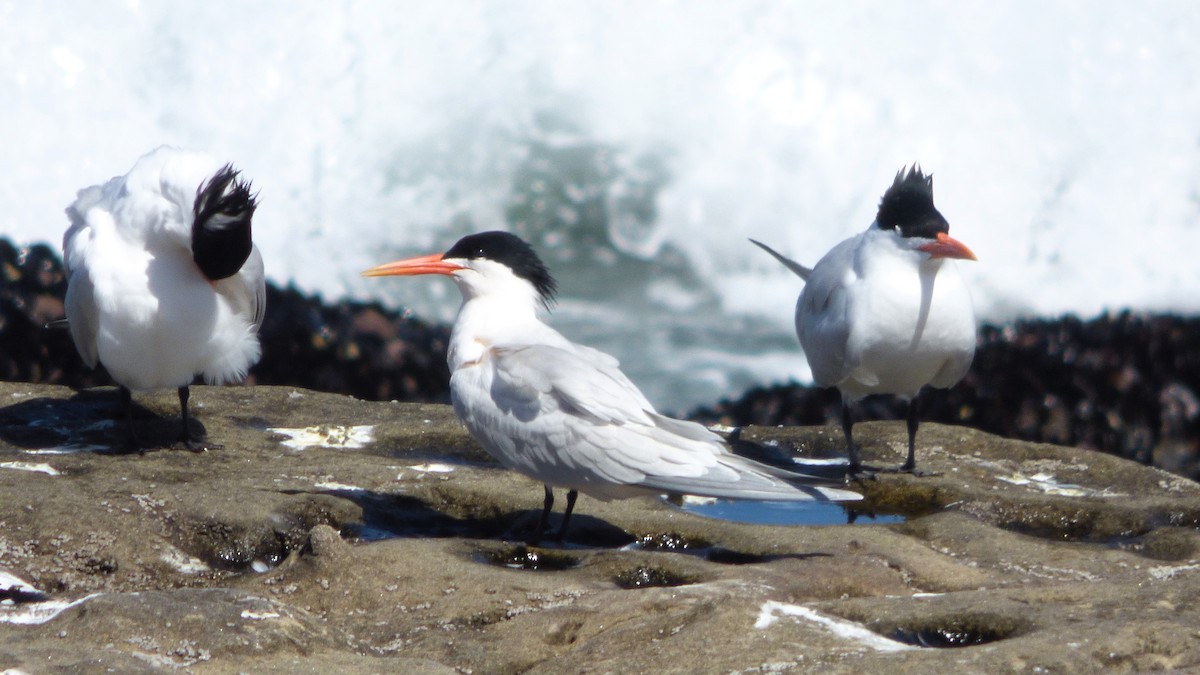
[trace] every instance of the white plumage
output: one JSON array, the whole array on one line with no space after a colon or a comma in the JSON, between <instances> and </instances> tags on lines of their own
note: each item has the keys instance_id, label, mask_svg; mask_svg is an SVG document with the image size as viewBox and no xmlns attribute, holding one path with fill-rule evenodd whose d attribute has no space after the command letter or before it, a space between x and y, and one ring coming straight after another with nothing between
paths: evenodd
<instances>
[{"instance_id":1,"label":"white plumage","mask_svg":"<svg viewBox=\"0 0 1200 675\"><path fill-rule=\"evenodd\" d=\"M878 216L867 230L836 245L811 270L754 241L807 282L796 304L795 327L817 386L838 388L843 397L843 424L853 469L859 464L851 432L850 404L874 394L892 394L909 401L909 454L903 470L915 469L914 446L918 421L915 402L924 385L948 389L962 379L968 370L975 351L976 327L970 292L951 258L974 260L974 253L948 235L948 224L933 206L931 178L915 167L906 174L903 169L882 199Z\"/></svg>"},{"instance_id":2,"label":"white plumage","mask_svg":"<svg viewBox=\"0 0 1200 675\"><path fill-rule=\"evenodd\" d=\"M66 312L71 335L84 361L93 368L100 362L124 392L179 387L186 435L187 387L198 374L209 384L239 381L261 356L257 334L265 308L265 283L262 258L250 242L249 226L255 203L247 184L236 179L236 171L205 154L162 147L140 158L128 174L82 190L67 211L71 224L64 237L64 260L68 275ZM200 264L237 270L227 277L210 278ZM196 237L210 241L209 251L197 257L192 248Z\"/></svg>"},{"instance_id":3,"label":"white plumage","mask_svg":"<svg viewBox=\"0 0 1200 675\"><path fill-rule=\"evenodd\" d=\"M570 490L560 538L565 529L577 491L604 500L650 494L673 493L764 500L854 500L862 497L850 491L814 486L827 481L770 467L731 453L721 437L698 424L662 416L621 371L616 358L570 341L540 320L537 309L552 298L553 281L530 247L511 233L489 232L466 237L445 253L391 263L366 271L369 276L424 274L445 274L455 279L464 299L451 336L448 355L453 406L473 437L503 465L545 483L546 503L535 538L541 534L553 501L552 486Z\"/></svg>"}]
</instances>

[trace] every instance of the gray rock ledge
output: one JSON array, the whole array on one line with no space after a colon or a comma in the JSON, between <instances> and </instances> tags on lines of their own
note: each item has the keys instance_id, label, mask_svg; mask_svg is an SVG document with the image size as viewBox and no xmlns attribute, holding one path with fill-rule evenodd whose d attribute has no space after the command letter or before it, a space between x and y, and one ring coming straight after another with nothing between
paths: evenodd
<instances>
[{"instance_id":1,"label":"gray rock ledge","mask_svg":"<svg viewBox=\"0 0 1200 675\"><path fill-rule=\"evenodd\" d=\"M865 508L908 514L907 522L891 525L757 526L699 518L651 497L604 504L583 496L570 543L526 552L517 542L541 509L540 485L500 468L480 452L446 406L367 402L292 388L194 387L195 420L222 449L199 453L160 447L142 455L110 453L122 430L107 421L117 414L116 392L0 382L0 599L0 655L0 667L29 672L473 672L477 673L782 672L1128 672L1200 669L1200 486L1183 478L1095 452L1002 439L965 428L924 425L917 462L936 476L881 475L852 485L866 494ZM770 455L837 456L841 432L832 428L746 428L738 448ZM869 463L897 466L904 456L904 423L862 423L855 430ZM177 425L175 392L137 396L143 437L168 439ZM17 590L22 582L49 596Z\"/></svg>"}]
</instances>

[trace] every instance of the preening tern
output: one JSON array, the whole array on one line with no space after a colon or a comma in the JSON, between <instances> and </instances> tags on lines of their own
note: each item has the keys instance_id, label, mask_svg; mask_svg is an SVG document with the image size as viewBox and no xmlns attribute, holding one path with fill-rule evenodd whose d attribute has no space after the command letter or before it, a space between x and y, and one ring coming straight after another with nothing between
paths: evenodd
<instances>
[{"instance_id":1,"label":"preening tern","mask_svg":"<svg viewBox=\"0 0 1200 675\"><path fill-rule=\"evenodd\" d=\"M251 222L258 200L237 170L206 155L163 146L140 158L128 174L79 191L76 201L66 210L71 223L62 243L68 280L65 308L70 332L81 357L91 368L101 362L120 388L132 447L141 448L133 426L131 392L177 387L182 417L182 440L193 449L203 448L188 433L189 386L198 374L209 384L240 380L261 355L258 334L265 308L265 283L262 259L251 238Z\"/></svg>"}]
</instances>

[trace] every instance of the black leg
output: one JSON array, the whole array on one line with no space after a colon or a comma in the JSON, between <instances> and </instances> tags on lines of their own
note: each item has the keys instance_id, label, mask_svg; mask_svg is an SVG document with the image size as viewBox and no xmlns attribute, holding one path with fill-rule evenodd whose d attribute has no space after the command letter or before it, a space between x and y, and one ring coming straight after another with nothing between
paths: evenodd
<instances>
[{"instance_id":1,"label":"black leg","mask_svg":"<svg viewBox=\"0 0 1200 675\"><path fill-rule=\"evenodd\" d=\"M119 390L123 409L127 427L127 443L129 448L135 450L140 454L144 454L145 450L136 433L133 420L133 408L132 395L130 390L123 386L119 386Z\"/></svg>"},{"instance_id":2,"label":"black leg","mask_svg":"<svg viewBox=\"0 0 1200 675\"><path fill-rule=\"evenodd\" d=\"M188 404L190 397L190 389L187 385L178 388L178 395L180 403L181 412L182 428L181 441L184 447L194 452L203 452L210 449L221 449L223 446L219 444L204 442L204 439L196 440L192 439L189 429L190 418Z\"/></svg>"},{"instance_id":3,"label":"black leg","mask_svg":"<svg viewBox=\"0 0 1200 675\"><path fill-rule=\"evenodd\" d=\"M131 438L134 434L132 412L132 396L130 390L123 386L118 386L122 408L124 413L127 426L127 432Z\"/></svg>"},{"instance_id":4,"label":"black leg","mask_svg":"<svg viewBox=\"0 0 1200 675\"><path fill-rule=\"evenodd\" d=\"M562 522L556 538L557 541L563 541L568 528L569 521L578 496L578 491L575 489L570 489L567 495L567 503Z\"/></svg>"},{"instance_id":5,"label":"black leg","mask_svg":"<svg viewBox=\"0 0 1200 675\"><path fill-rule=\"evenodd\" d=\"M535 531L527 542L531 546L539 543L545 531L554 501L553 492L548 484L544 484L544 488L545 494L542 513Z\"/></svg>"},{"instance_id":6,"label":"black leg","mask_svg":"<svg viewBox=\"0 0 1200 675\"><path fill-rule=\"evenodd\" d=\"M849 472L852 474L857 473L861 467L861 463L858 454L858 449L853 440L852 435L853 418L852 415L852 404L848 399L842 398L842 427L844 432L849 461Z\"/></svg>"},{"instance_id":7,"label":"black leg","mask_svg":"<svg viewBox=\"0 0 1200 675\"><path fill-rule=\"evenodd\" d=\"M908 443L908 453L906 462L901 466L901 471L912 472L915 470L915 439L919 424L919 396L915 396L908 402L907 419Z\"/></svg>"},{"instance_id":8,"label":"black leg","mask_svg":"<svg viewBox=\"0 0 1200 675\"><path fill-rule=\"evenodd\" d=\"M191 441L188 427L189 420L188 405L190 394L189 387L185 385L178 388L178 396L181 408L182 430L181 440L187 445Z\"/></svg>"}]
</instances>

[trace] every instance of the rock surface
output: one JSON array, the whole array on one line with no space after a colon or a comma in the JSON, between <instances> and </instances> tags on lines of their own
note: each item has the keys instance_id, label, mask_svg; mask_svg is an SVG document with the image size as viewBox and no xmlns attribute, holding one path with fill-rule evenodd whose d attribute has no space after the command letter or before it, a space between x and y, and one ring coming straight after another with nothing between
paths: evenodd
<instances>
[{"instance_id":1,"label":"rock surface","mask_svg":"<svg viewBox=\"0 0 1200 675\"><path fill-rule=\"evenodd\" d=\"M445 405L378 403L284 387L194 388L195 423L224 448L197 453L163 447L139 454L112 454L123 429L107 421L117 413L116 392L0 382L0 599L0 667L35 672L478 672L1077 672L1200 669L1200 486L1184 478L1097 452L1008 440L963 428L932 424L922 427L919 463L932 477L885 474L852 485L867 497L861 508L906 513L907 521L888 525L786 526L750 525L700 518L652 497L605 504L583 497L567 544L529 550L514 542L536 521L542 495L539 484L500 468L479 451ZM748 428L738 432L738 450L776 456L825 457L841 453L836 428ZM867 461L890 466L903 460L903 423L875 422L855 428ZM174 393L137 397L139 434L167 442L178 423Z\"/></svg>"}]
</instances>

